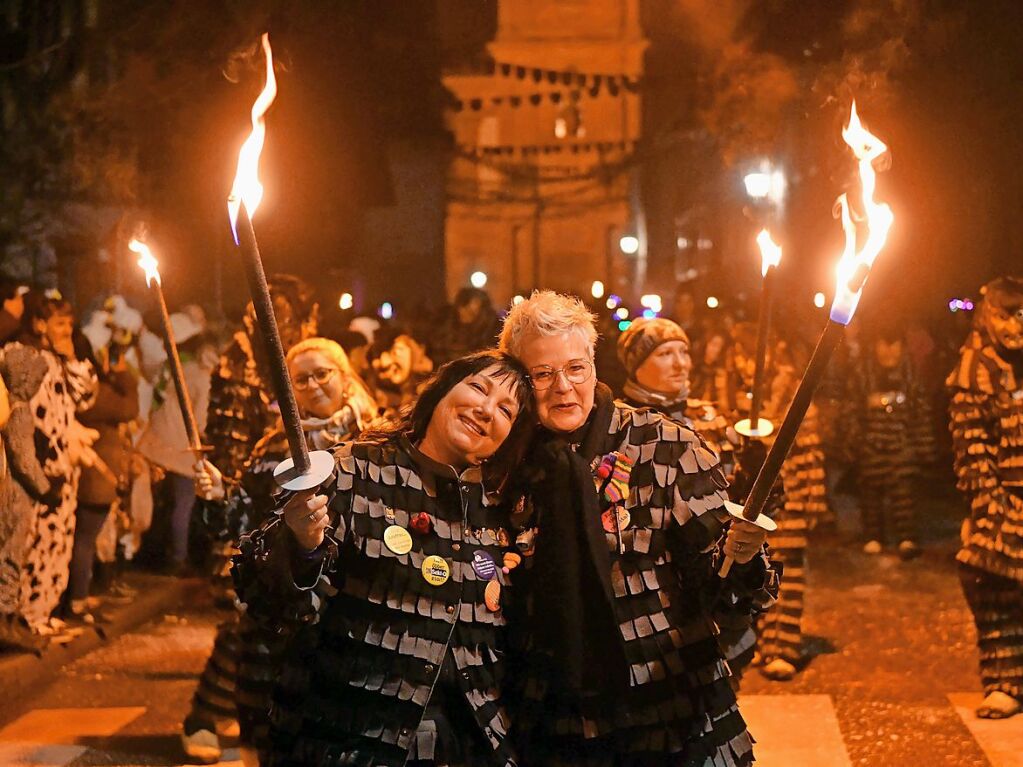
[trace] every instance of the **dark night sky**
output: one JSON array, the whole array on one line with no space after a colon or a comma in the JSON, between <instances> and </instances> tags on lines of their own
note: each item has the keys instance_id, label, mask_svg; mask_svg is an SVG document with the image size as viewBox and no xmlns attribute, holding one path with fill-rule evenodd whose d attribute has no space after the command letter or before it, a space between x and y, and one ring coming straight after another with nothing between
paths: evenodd
<instances>
[{"instance_id":1,"label":"dark night sky","mask_svg":"<svg viewBox=\"0 0 1023 767\"><path fill-rule=\"evenodd\" d=\"M493 32L496 2L436 2L283 3L268 24L275 49L286 68L279 73L280 95L270 114L262 174L268 192L256 222L269 271L286 268L322 280L325 270L338 265L379 275L368 287L375 301L396 281L386 273L407 266L361 250L362 215L368 206L391 202L396 192L383 155L389 142L405 141L429 151L443 150L442 95L438 82L442 64L478 49ZM991 0L979 3L923 2L925 21L905 33L909 56L879 90L858 94L865 122L892 147L893 168L881 177L879 193L897 212L896 228L874 278L873 301L889 301L895 293L910 303L931 302L934 295L969 294L997 272L1019 267L1021 200L1021 58L1017 53L1023 13L1018 4ZM156 229L192 280L182 294L207 295L211 258L224 258L227 303L245 296L230 250L223 205L239 144L247 130L247 108L262 79L251 73L236 86L223 79L213 58L188 110L172 130L187 132L167 145L155 139L144 158L157 172L150 198ZM827 279L829 254L837 253L842 232L829 213L848 169L838 133L849 104L810 90L817 61L800 61L801 50L816 41L824 64L837 67L838 24L855 4L770 1L748 14L737 34L753 36L757 50L770 51L799 66L801 90L798 107L788 112L796 147L788 235L794 244L792 268ZM645 0L644 21L650 37L648 103L659 109L671 103L681 129L697 124L704 67L698 62L692 28L678 22L674 0ZM422 269L441 272L440 252ZM413 300L416 286L408 284L401 297ZM648 128L666 118L648 118Z\"/></svg>"}]
</instances>

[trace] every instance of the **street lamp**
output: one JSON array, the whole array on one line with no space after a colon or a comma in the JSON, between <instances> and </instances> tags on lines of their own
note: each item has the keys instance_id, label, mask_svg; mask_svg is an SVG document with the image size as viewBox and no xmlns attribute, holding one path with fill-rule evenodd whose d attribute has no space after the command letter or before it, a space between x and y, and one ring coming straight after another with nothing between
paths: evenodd
<instances>
[{"instance_id":1,"label":"street lamp","mask_svg":"<svg viewBox=\"0 0 1023 767\"><path fill-rule=\"evenodd\" d=\"M619 246L622 252L627 255L634 255L638 253L640 245L638 237L631 235L623 235L619 241Z\"/></svg>"},{"instance_id":2,"label":"street lamp","mask_svg":"<svg viewBox=\"0 0 1023 767\"><path fill-rule=\"evenodd\" d=\"M784 200L787 184L784 172L779 168L774 167L769 161L763 160L757 169L746 174L743 179L747 195L756 203L768 202L780 208Z\"/></svg>"},{"instance_id":3,"label":"street lamp","mask_svg":"<svg viewBox=\"0 0 1023 767\"><path fill-rule=\"evenodd\" d=\"M603 297L605 291L605 287L603 282L599 280L592 281L591 290L591 294L594 299L599 299Z\"/></svg>"},{"instance_id":4,"label":"street lamp","mask_svg":"<svg viewBox=\"0 0 1023 767\"><path fill-rule=\"evenodd\" d=\"M485 272L479 271L474 271L470 277L470 283L474 288L481 289L486 285L488 278Z\"/></svg>"},{"instance_id":5,"label":"street lamp","mask_svg":"<svg viewBox=\"0 0 1023 767\"><path fill-rule=\"evenodd\" d=\"M350 310L353 306L353 297L351 293L346 292L342 293L339 299L339 308L342 310Z\"/></svg>"}]
</instances>

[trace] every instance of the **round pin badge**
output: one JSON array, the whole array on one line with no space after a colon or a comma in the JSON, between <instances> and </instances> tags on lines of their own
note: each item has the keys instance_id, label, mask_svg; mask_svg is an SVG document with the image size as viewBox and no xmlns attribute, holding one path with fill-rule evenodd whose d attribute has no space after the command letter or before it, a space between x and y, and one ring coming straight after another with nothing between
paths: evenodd
<instances>
[{"instance_id":1,"label":"round pin badge","mask_svg":"<svg viewBox=\"0 0 1023 767\"><path fill-rule=\"evenodd\" d=\"M411 550L413 543L411 535L405 528L398 525L391 525L385 529L383 536L384 542L388 549L394 553L400 555L406 554Z\"/></svg>"},{"instance_id":2,"label":"round pin badge","mask_svg":"<svg viewBox=\"0 0 1023 767\"><path fill-rule=\"evenodd\" d=\"M484 581L488 581L492 579L496 573L497 567L495 561L491 555L485 551L481 550L476 550L473 554L471 565L473 570L479 579Z\"/></svg>"},{"instance_id":3,"label":"round pin badge","mask_svg":"<svg viewBox=\"0 0 1023 767\"><path fill-rule=\"evenodd\" d=\"M496 580L492 580L486 585L484 597L486 608L492 612L497 612L500 608L501 584Z\"/></svg>"},{"instance_id":4,"label":"round pin badge","mask_svg":"<svg viewBox=\"0 0 1023 767\"><path fill-rule=\"evenodd\" d=\"M432 555L425 558L421 570L423 576L427 583L435 586L439 586L445 583L450 577L450 565L443 557Z\"/></svg>"},{"instance_id":5,"label":"round pin badge","mask_svg":"<svg viewBox=\"0 0 1023 767\"><path fill-rule=\"evenodd\" d=\"M608 533L616 533L614 513L617 513L618 521L618 530L623 530L628 527L631 521L631 517L628 511L623 507L614 507L606 511L601 516L602 525Z\"/></svg>"}]
</instances>

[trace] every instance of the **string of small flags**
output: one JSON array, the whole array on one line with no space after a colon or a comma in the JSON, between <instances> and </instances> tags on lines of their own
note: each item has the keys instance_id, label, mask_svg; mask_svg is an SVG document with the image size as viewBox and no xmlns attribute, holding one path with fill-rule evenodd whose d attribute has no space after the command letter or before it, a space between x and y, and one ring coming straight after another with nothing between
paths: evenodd
<instances>
[{"instance_id":1,"label":"string of small flags","mask_svg":"<svg viewBox=\"0 0 1023 767\"><path fill-rule=\"evenodd\" d=\"M473 74L487 74L505 77L514 77L520 80L532 79L536 83L546 82L553 85L572 86L585 90L607 88L613 95L621 88L635 93L639 88L640 78L619 73L592 73L580 72L573 69L554 69L490 60L486 60L477 63L473 68Z\"/></svg>"},{"instance_id":2,"label":"string of small flags","mask_svg":"<svg viewBox=\"0 0 1023 767\"><path fill-rule=\"evenodd\" d=\"M493 157L532 156L568 153L575 154L582 154L594 152L609 152L617 150L623 151L633 149L637 144L637 140L619 140L617 141L603 141L581 142L540 145L503 145L495 146L459 145L455 150L467 158Z\"/></svg>"}]
</instances>

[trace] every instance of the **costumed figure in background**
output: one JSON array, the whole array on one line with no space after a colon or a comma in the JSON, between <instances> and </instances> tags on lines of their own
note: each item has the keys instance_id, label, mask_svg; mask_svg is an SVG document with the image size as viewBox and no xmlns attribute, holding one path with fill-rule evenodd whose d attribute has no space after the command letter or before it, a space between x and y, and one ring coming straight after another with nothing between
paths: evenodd
<instances>
[{"instance_id":1,"label":"costumed figure in background","mask_svg":"<svg viewBox=\"0 0 1023 767\"><path fill-rule=\"evenodd\" d=\"M284 644L282 635L259 628L244 612L236 621L222 622L183 730L183 747L191 757L204 761L217 761L222 755L215 724L218 718L231 718L236 707L244 762L255 764L255 749L265 746L270 695ZM357 436L367 423L366 414L374 413L376 405L368 390L352 370L344 351L336 342L322 338L309 338L288 350L287 361L310 450L326 450ZM255 445L239 484L226 480L209 460L197 474L195 491L202 497L222 502L233 541L262 525L270 515L278 488L272 472L289 454L289 447L279 418L274 428ZM233 705L224 705L218 695L234 688Z\"/></svg>"},{"instance_id":2,"label":"costumed figure in background","mask_svg":"<svg viewBox=\"0 0 1023 767\"><path fill-rule=\"evenodd\" d=\"M37 502L56 508L60 504L62 482L48 479L34 445L35 424L30 404L50 369L38 351L31 347L16 345L0 350L0 372L7 397L9 411L0 432L2 438L6 473L0 480L0 647L37 651L46 645L46 638L32 630L20 610L23 575Z\"/></svg>"},{"instance_id":3,"label":"costumed figure in background","mask_svg":"<svg viewBox=\"0 0 1023 767\"><path fill-rule=\"evenodd\" d=\"M962 525L962 546L957 555L964 594L972 612L978 633L981 678L986 696L976 713L983 718L1005 718L1019 713L1023 707L1023 278L999 278L986 285L973 330L962 347L960 361L946 381L951 394L950 415L958 487L970 502L970 513Z\"/></svg>"},{"instance_id":4,"label":"costumed figure in background","mask_svg":"<svg viewBox=\"0 0 1023 767\"><path fill-rule=\"evenodd\" d=\"M165 350L161 357L162 363L154 382L152 405L147 425L138 443L138 452L164 474L169 487L170 505L168 532L169 550L163 553L167 571L175 574L187 571L189 528L196 502L194 486L197 459L189 442ZM217 360L203 333L203 327L184 311L170 314L170 323L177 347L184 379L200 434L205 427L210 399L210 382Z\"/></svg>"},{"instance_id":5,"label":"costumed figure in background","mask_svg":"<svg viewBox=\"0 0 1023 767\"><path fill-rule=\"evenodd\" d=\"M335 473L319 489L283 495L274 518L243 541L234 572L237 591L251 619L291 637L273 696L269 747L260 753L262 767L304 767L315 765L514 767L501 685L508 677L504 655L509 572L521 559L511 548L508 513L491 491L500 485L533 427L532 401L525 372L516 361L496 352L483 352L442 366L412 409L386 428L335 448Z\"/></svg>"},{"instance_id":6,"label":"costumed figure in background","mask_svg":"<svg viewBox=\"0 0 1023 767\"><path fill-rule=\"evenodd\" d=\"M516 474L523 497L516 505L517 541L526 560L513 574L518 595L511 628L523 627L507 682L515 697L514 726L523 764L634 767L641 765L747 765L753 763L753 744L732 689L729 668L719 644L715 616L727 610L749 622L772 603L778 578L766 557L765 531L731 517L725 507L727 482L717 459L694 430L649 408L636 409L613 399L609 389L597 381L593 358L596 333L592 316L579 299L541 290L512 308L504 325L500 346L522 360L532 381L540 426L525 466ZM736 560L726 579L716 573L726 554Z\"/></svg>"},{"instance_id":7,"label":"costumed figure in background","mask_svg":"<svg viewBox=\"0 0 1023 767\"><path fill-rule=\"evenodd\" d=\"M737 438L727 421L717 410L713 402L690 397L690 373L692 369L689 337L673 320L661 319L636 319L620 336L617 343L619 359L627 373L623 401L634 407L651 407L665 415L685 424L697 432L718 456L726 476L730 476L734 468L733 448Z\"/></svg>"},{"instance_id":8,"label":"costumed figure in background","mask_svg":"<svg viewBox=\"0 0 1023 767\"><path fill-rule=\"evenodd\" d=\"M31 449L42 468L48 487L42 494L25 485L27 505L12 512L25 515L28 521L24 560L20 564L21 581L17 600L6 612L25 622L37 634L51 634L63 628L62 622L50 618L67 586L75 529L79 466L91 451L90 445L97 435L81 426L76 419L76 413L91 406L96 394L97 380L92 364L77 357L72 339L74 322L71 306L54 292L30 291L25 297L22 341L8 343L0 352L0 366L9 368L14 381L8 380L8 387L23 392L21 377L38 364L28 359L41 359L48 369L28 404L34 427L33 440L20 440L17 449ZM24 356L16 369L2 360L12 353Z\"/></svg>"},{"instance_id":9,"label":"costumed figure in background","mask_svg":"<svg viewBox=\"0 0 1023 767\"><path fill-rule=\"evenodd\" d=\"M116 556L117 523L129 489L132 446L128 424L138 416L138 380L125 355L132 335L112 332L106 337L96 331L88 338L83 331L79 356L92 361L98 377L97 394L92 404L77 415L82 424L99 434L91 447L92 454L82 469L78 490L77 521L64 614L65 620L90 624L95 622L88 600L101 529L108 530L107 562L112 563Z\"/></svg>"},{"instance_id":10,"label":"costumed figure in background","mask_svg":"<svg viewBox=\"0 0 1023 767\"><path fill-rule=\"evenodd\" d=\"M243 328L236 332L231 343L221 356L219 365L212 375L204 443L211 448L206 456L228 482L238 483L254 445L275 427L277 420L275 399L265 370L263 344L259 342L254 310L250 301L243 319ZM279 333L284 348L289 348L298 342L316 335L318 311L311 286L299 278L284 273L269 277L268 282ZM213 541L213 576L220 581L219 588L229 589L230 558L236 549L221 502L200 500L198 505L206 531ZM221 601L229 602L225 594Z\"/></svg>"},{"instance_id":11,"label":"costumed figure in background","mask_svg":"<svg viewBox=\"0 0 1023 767\"><path fill-rule=\"evenodd\" d=\"M148 484L148 473L141 468L145 462L135 450L135 443L141 432L141 425L148 414L150 399L142 396L148 388L138 342L144 329L141 313L130 306L122 296L115 294L106 299L101 310L93 312L88 323L82 327L82 333L92 346L94 363L104 370L118 369L112 376L118 380L118 386L126 384L129 376L133 383L133 393L122 392L128 398L120 402L136 413L129 420L117 422L118 448L109 431L115 422L107 421L107 435L103 437L104 429L99 429L107 452L118 467L116 500L111 496L109 477L91 486L98 492L92 497L98 505L108 501L113 511L107 515L96 539L93 589L112 597L124 599L134 596L136 591L125 582L116 578L122 561L132 560L142 534L148 528L151 517L151 503L144 508L135 508L146 504L136 491L139 476L144 473ZM151 491L147 483L143 495L151 499ZM104 419L115 414L107 409Z\"/></svg>"},{"instance_id":12,"label":"costumed figure in background","mask_svg":"<svg viewBox=\"0 0 1023 767\"><path fill-rule=\"evenodd\" d=\"M865 554L880 554L887 537L903 559L911 559L919 555L916 503L918 472L934 453L934 440L920 439L929 431L930 413L905 350L901 331L894 327L882 327L868 343L868 350L858 378L857 419L859 434L853 437L857 445L860 501Z\"/></svg>"},{"instance_id":13,"label":"costumed figure in background","mask_svg":"<svg viewBox=\"0 0 1023 767\"><path fill-rule=\"evenodd\" d=\"M385 417L396 417L402 408L411 403L418 397L421 388L434 370L434 364L426 354L424 347L410 335L402 333L396 336L391 343L374 357L371 364L372 371L371 380L379 407ZM378 340L382 334L378 333Z\"/></svg>"},{"instance_id":14,"label":"costumed figure in background","mask_svg":"<svg viewBox=\"0 0 1023 767\"><path fill-rule=\"evenodd\" d=\"M771 536L772 555L781 562L784 572L778 602L769 614L762 616L757 627L760 671L769 678L782 681L793 678L803 658L802 618L805 598L807 533L814 521L827 511L823 453L820 444L816 408L812 403L780 472L784 502L771 513L779 528ZM736 421L750 416L757 336L756 326L749 323L737 323L734 329L729 361L726 366L730 373L720 401L726 402ZM777 425L781 423L799 382L798 368L786 343L778 342L767 347L764 405L762 415ZM770 447L772 436L762 440L764 447Z\"/></svg>"},{"instance_id":15,"label":"costumed figure in background","mask_svg":"<svg viewBox=\"0 0 1023 767\"><path fill-rule=\"evenodd\" d=\"M225 485L239 486L254 447L278 425L279 417L263 359L264 345L259 341L254 309L250 301L243 319L243 328L237 331L212 375L204 443L212 448L206 455L206 463L215 467ZM232 611L219 627L216 639L184 724L185 750L194 749L197 755L219 753L218 733L230 735L239 731L235 698L237 662L240 645L230 576L231 558L238 550L226 496L220 499L199 497L197 505L203 526L212 543L213 586L218 602ZM268 282L279 333L284 349L316 334L318 306L314 301L312 287L293 275L278 274L270 277Z\"/></svg>"},{"instance_id":16,"label":"costumed figure in background","mask_svg":"<svg viewBox=\"0 0 1023 767\"><path fill-rule=\"evenodd\" d=\"M688 335L673 321L661 318L653 319L636 319L618 338L618 353L622 365L627 372L624 401L634 408L649 407L692 428L718 457L722 469L730 483L728 492L731 500L741 504L753 478L737 464L736 455L744 455L743 443L735 431L717 410L714 403L689 397L691 361ZM747 619L741 618L734 626L729 622L733 616L727 611L716 618L720 631L720 641L731 671L738 677L753 659L757 639L755 631ZM752 470L758 469L764 458L759 443L746 442L746 447L752 451L745 457L754 463ZM772 495L772 508L777 507L777 498Z\"/></svg>"}]
</instances>

